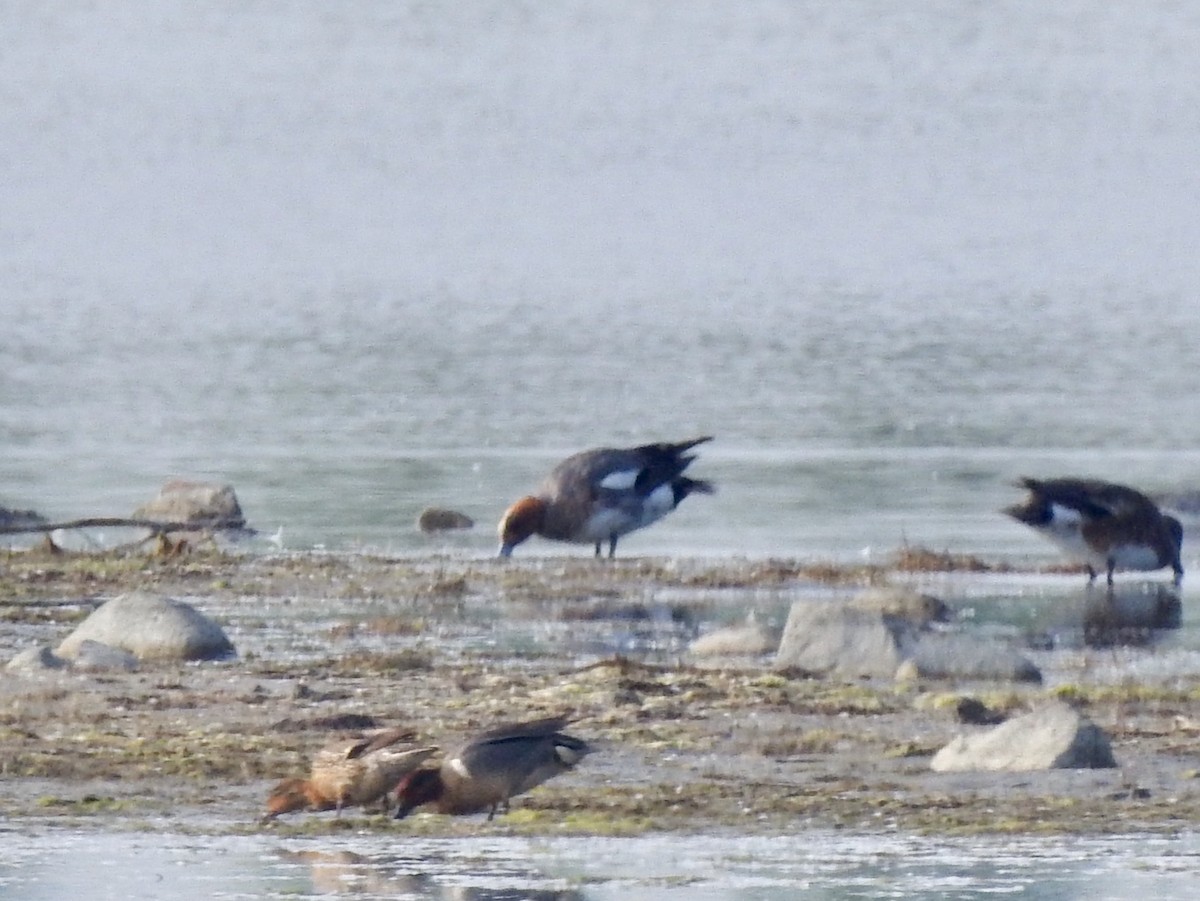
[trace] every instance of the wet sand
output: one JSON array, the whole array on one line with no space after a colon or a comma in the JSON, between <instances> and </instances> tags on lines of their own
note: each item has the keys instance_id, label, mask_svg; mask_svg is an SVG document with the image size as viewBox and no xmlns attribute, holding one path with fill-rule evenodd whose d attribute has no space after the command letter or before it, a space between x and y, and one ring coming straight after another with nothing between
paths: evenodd
<instances>
[{"instance_id":1,"label":"wet sand","mask_svg":"<svg viewBox=\"0 0 1200 901\"><path fill-rule=\"evenodd\" d=\"M0 684L0 749L6 817L86 829L157 829L167 816L175 828L213 835L271 830L282 835L360 830L442 836L491 830L523 834L635 835L659 831L768 833L808 828L891 829L934 834L1172 832L1200 821L1200 679L1185 674L1158 679L1112 677L1112 668L1154 649L1105 649L1077 655L1071 677L1040 685L850 682L772 670L770 655L717 662L692 659L685 650L693 637L753 612L776 629L794 598L846 595L870 584L904 582L917 570L955 569L963 580L1012 569L1007 564L900 555L890 565L852 568L787 561L548 558L511 561L306 554L267 557L223 552L65 554L37 550L0 556L0 660L36 643L54 646L98 603L135 587L184 599L221 623L239 651L237 660L177 666L144 665L138 673L5 674ZM511 813L487 825L481 817L416 816L401 822L375 813L295 814L263 827L256 822L271 782L306 771L308 756L341 727L409 724L423 742L446 746L496 721L571 712L574 732L599 747L579 768L518 799ZM975 697L996 711L1017 712L1051 695L1077 702L1111 737L1119 769L1012 774L935 774L928 769L932 753L968 727L955 720L956 700ZM1105 678L1093 678L1092 663L1107 668Z\"/></svg>"}]
</instances>

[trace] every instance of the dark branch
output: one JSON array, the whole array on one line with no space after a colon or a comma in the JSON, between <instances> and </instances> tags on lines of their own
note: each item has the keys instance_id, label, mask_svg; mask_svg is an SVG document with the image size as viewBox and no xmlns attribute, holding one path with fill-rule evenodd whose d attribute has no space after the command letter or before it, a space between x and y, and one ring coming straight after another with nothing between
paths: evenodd
<instances>
[{"instance_id":1,"label":"dark branch","mask_svg":"<svg viewBox=\"0 0 1200 901\"><path fill-rule=\"evenodd\" d=\"M147 529L154 535L185 531L199 531L233 529L244 530L244 526L218 520L187 523L154 521L143 519L116 517L91 517L59 522L28 523L21 525L8 525L0 526L0 534L39 533L49 533L54 531L106 527L122 527Z\"/></svg>"}]
</instances>

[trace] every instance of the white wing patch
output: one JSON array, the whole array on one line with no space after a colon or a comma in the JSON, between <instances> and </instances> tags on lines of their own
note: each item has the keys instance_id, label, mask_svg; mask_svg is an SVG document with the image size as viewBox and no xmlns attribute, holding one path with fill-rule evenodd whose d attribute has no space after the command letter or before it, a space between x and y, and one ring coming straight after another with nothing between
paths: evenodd
<instances>
[{"instance_id":1,"label":"white wing patch","mask_svg":"<svg viewBox=\"0 0 1200 901\"><path fill-rule=\"evenodd\" d=\"M555 755L562 764L567 767L572 767L581 759L582 755L573 749L563 745L555 744L554 749Z\"/></svg>"},{"instance_id":2,"label":"white wing patch","mask_svg":"<svg viewBox=\"0 0 1200 901\"><path fill-rule=\"evenodd\" d=\"M1083 520L1082 514L1076 509L1059 504L1051 504L1051 525L1057 530L1065 531L1079 528Z\"/></svg>"},{"instance_id":3,"label":"white wing patch","mask_svg":"<svg viewBox=\"0 0 1200 901\"><path fill-rule=\"evenodd\" d=\"M640 469L628 469L626 470L618 470L610 473L600 480L599 487L603 489L617 491L629 490L633 488L640 473Z\"/></svg>"},{"instance_id":4,"label":"white wing patch","mask_svg":"<svg viewBox=\"0 0 1200 901\"><path fill-rule=\"evenodd\" d=\"M473 778L471 773L461 758L455 757L448 761L449 768L465 780L469 780Z\"/></svg>"}]
</instances>

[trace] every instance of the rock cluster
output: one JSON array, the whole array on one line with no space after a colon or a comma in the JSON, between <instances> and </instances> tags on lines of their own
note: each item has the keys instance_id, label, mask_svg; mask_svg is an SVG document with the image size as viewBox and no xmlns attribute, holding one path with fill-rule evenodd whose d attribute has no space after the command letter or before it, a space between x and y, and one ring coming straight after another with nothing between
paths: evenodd
<instances>
[{"instance_id":1,"label":"rock cluster","mask_svg":"<svg viewBox=\"0 0 1200 901\"><path fill-rule=\"evenodd\" d=\"M853 678L910 678L979 679L1040 682L1042 674L1026 657L1007 647L936 626L946 617L946 608L939 600L905 589L871 589L848 602L797 601L792 605L775 660L776 667Z\"/></svg>"}]
</instances>

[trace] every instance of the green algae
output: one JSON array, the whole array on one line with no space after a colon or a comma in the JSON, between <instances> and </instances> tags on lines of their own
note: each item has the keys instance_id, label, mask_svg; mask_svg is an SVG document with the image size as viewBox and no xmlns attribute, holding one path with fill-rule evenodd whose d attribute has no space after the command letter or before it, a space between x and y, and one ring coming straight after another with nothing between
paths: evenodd
<instances>
[{"instance_id":1,"label":"green algae","mask_svg":"<svg viewBox=\"0 0 1200 901\"><path fill-rule=\"evenodd\" d=\"M237 616L241 629L292 629L259 599L282 599L305 612L311 631L288 640L310 653L301 660L278 654L270 642L229 666L183 667L145 676L103 676L65 688L28 689L0 709L0 752L7 789L16 791L6 816L113 818L137 828L134 816L176 805L222 813L204 828L320 835L364 830L398 836L496 833L634 835L652 831L793 830L809 825L953 834L1149 831L1200 821L1200 787L1194 753L1200 684L1092 684L1085 681L1052 689L972 686L971 696L998 712L1012 712L1057 696L1099 713L1137 790L1116 783L1103 789L1060 781L981 777L972 789L949 793L924 759L960 729L952 714L962 691L814 677L802 672L700 668L611 657L585 664L556 655L552 639L532 640L517 653L505 646L467 646L448 656L438 644L438 631L450 618L468 615L485 622L531 610L543 618L580 616L578 611L552 613L557 601L592 605L579 619L630 616L656 592L671 591L671 617L709 610L712 591L776 590L820 580L844 586L884 581L887 568L768 562L557 561L524 566L311 555L259 559L197 551L168 559L132 552L91 555L9 554L0 577L0 600L22 626L51 628L93 607L96 599L137 588L202 597L222 609L254 608ZM418 814L400 822L376 813L298 814L262 827L256 823L272 780L302 773L332 731L317 724L347 714L372 714L382 724L409 723L425 741L446 746L499 720L565 713L573 715L571 729L597 746L597 757L513 802L512 812L494 819ZM146 787L147 794L76 805L74 787L97 779Z\"/></svg>"}]
</instances>

